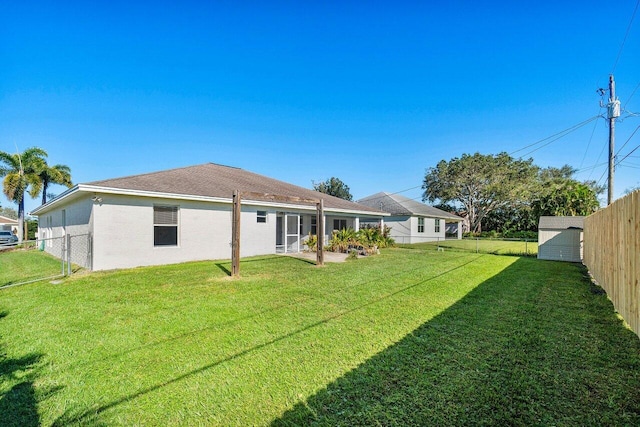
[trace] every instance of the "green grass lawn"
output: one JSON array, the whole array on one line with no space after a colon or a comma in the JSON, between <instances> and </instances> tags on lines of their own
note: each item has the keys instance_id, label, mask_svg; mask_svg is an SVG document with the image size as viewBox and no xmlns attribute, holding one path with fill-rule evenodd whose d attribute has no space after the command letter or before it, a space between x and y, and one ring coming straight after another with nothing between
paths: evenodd
<instances>
[{"instance_id":1,"label":"green grass lawn","mask_svg":"<svg viewBox=\"0 0 640 427\"><path fill-rule=\"evenodd\" d=\"M586 279L582 268L573 264L449 251L390 249L377 256L319 268L302 260L278 256L247 259L241 263L241 279L229 279L230 263L205 262L95 274L67 279L61 284L38 283L0 290L0 417L3 425L473 425L637 425L640 421L640 341L616 316L608 299Z\"/></svg>"},{"instance_id":2,"label":"green grass lawn","mask_svg":"<svg viewBox=\"0 0 640 427\"><path fill-rule=\"evenodd\" d=\"M440 247L446 250L448 249L489 254L506 255L531 256L536 256L538 251L538 245L537 241L504 240L500 239L465 239L457 240L453 239L436 242L429 242L414 244L403 244L398 246L405 248L429 249L434 250Z\"/></svg>"},{"instance_id":3,"label":"green grass lawn","mask_svg":"<svg viewBox=\"0 0 640 427\"><path fill-rule=\"evenodd\" d=\"M35 249L24 250L20 249L0 251L0 287L31 280L58 275L62 274L61 260Z\"/></svg>"}]
</instances>

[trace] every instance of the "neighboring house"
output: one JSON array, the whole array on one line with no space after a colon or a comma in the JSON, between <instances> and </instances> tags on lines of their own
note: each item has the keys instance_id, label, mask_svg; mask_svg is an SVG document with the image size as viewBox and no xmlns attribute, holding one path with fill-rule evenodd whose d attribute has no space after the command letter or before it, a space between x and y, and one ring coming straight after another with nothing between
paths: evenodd
<instances>
[{"instance_id":1,"label":"neighboring house","mask_svg":"<svg viewBox=\"0 0 640 427\"><path fill-rule=\"evenodd\" d=\"M583 230L584 216L541 216L539 221L538 234L538 259L577 262L581 262L583 254Z\"/></svg>"},{"instance_id":2,"label":"neighboring house","mask_svg":"<svg viewBox=\"0 0 640 427\"><path fill-rule=\"evenodd\" d=\"M5 231L12 231L13 233L17 233L18 229L18 221L4 216L0 216L0 230Z\"/></svg>"},{"instance_id":3,"label":"neighboring house","mask_svg":"<svg viewBox=\"0 0 640 427\"><path fill-rule=\"evenodd\" d=\"M175 263L198 260L229 259L231 254L232 202L234 190L254 194L242 199L240 248L242 257L303 250L306 236L316 233L316 203L308 203L308 199L322 199L324 205L325 243L335 229L351 227L358 229L361 220L379 221L385 214L374 209L237 168L208 163L201 165L87 183L77 185L31 212L39 217L39 238L50 238L44 246L45 250L58 256L51 241L67 234L88 236L90 259L85 267L100 270Z\"/></svg>"},{"instance_id":4,"label":"neighboring house","mask_svg":"<svg viewBox=\"0 0 640 427\"><path fill-rule=\"evenodd\" d=\"M451 224L450 233L458 239L462 238L462 226L463 218L398 194L380 192L357 201L362 205L378 209L391 215L384 219L384 223L391 228L390 235L397 243L414 243L444 240L447 233L447 224Z\"/></svg>"}]
</instances>

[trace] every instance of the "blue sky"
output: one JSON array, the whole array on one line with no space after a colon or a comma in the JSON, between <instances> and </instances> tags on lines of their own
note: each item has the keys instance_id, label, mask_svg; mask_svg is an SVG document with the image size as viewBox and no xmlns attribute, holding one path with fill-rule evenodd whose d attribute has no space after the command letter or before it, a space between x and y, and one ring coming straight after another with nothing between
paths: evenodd
<instances>
[{"instance_id":1,"label":"blue sky","mask_svg":"<svg viewBox=\"0 0 640 427\"><path fill-rule=\"evenodd\" d=\"M346 182L356 199L379 191L398 192L417 199L426 169L464 153L512 152L600 114L598 88L607 87L609 73L615 72L617 94L626 110L640 113L640 16L627 31L637 0L563 2L476 2L472 1L424 2L292 2L193 2L27 2L0 2L0 150L13 152L37 145L49 152L49 162L69 165L76 183L212 162L235 166L305 187L334 176ZM608 134L605 119L598 119L529 155L539 167L569 165L583 169L576 178L600 180L605 168L584 169L606 161ZM629 187L640 185L640 148L617 167L615 193L618 198ZM631 136L640 124L640 117L628 117L616 125L616 139L621 158L640 144L640 131ZM28 212L40 203L27 200Z\"/></svg>"}]
</instances>

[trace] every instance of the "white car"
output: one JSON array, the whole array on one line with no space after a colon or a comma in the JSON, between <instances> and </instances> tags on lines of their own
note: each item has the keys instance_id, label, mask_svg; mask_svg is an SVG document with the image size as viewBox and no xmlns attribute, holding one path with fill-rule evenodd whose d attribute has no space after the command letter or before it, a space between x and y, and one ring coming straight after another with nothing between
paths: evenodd
<instances>
[{"instance_id":1,"label":"white car","mask_svg":"<svg viewBox=\"0 0 640 427\"><path fill-rule=\"evenodd\" d=\"M0 245L9 245L14 244L18 242L18 237L15 235L10 231L0 231Z\"/></svg>"}]
</instances>

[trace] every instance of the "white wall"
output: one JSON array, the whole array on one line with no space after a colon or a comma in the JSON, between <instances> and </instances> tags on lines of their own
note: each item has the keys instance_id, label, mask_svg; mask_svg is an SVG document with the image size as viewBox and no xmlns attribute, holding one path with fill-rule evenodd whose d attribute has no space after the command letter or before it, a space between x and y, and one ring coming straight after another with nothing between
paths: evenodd
<instances>
[{"instance_id":1,"label":"white wall","mask_svg":"<svg viewBox=\"0 0 640 427\"><path fill-rule=\"evenodd\" d=\"M62 237L62 211L66 211L66 232L72 235L92 233L93 270L101 270L178 263L189 261L231 259L231 204L192 201L107 194L99 194L100 203L92 201L93 194L87 194L39 217L40 222L39 237ZM276 225L278 212L275 208L257 207L243 203L241 212L240 247L241 257L270 254L276 253ZM178 206L178 244L174 246L154 246L153 207L158 206ZM327 231L330 236L334 218L347 219L347 227L354 227L354 217L327 215L326 219ZM311 229L311 218L316 212L300 211L304 218L302 238L304 239ZM263 223L257 221L257 211L267 211L267 221ZM57 256L53 247L46 250ZM47 226L47 218L51 218L51 227Z\"/></svg>"},{"instance_id":2,"label":"white wall","mask_svg":"<svg viewBox=\"0 0 640 427\"><path fill-rule=\"evenodd\" d=\"M231 238L231 205L214 205L209 203L184 201L156 198L141 198L135 197L103 194L101 204L94 205L94 270L99 270L150 265L158 265L210 259L229 259L231 252L230 244ZM153 205L178 206L178 246L154 246ZM244 212L242 222L246 223Z\"/></svg>"},{"instance_id":3,"label":"white wall","mask_svg":"<svg viewBox=\"0 0 640 427\"><path fill-rule=\"evenodd\" d=\"M574 262L581 262L583 253L583 235L582 230L576 229L556 230L540 229L538 235L538 259L563 261Z\"/></svg>"},{"instance_id":4,"label":"white wall","mask_svg":"<svg viewBox=\"0 0 640 427\"><path fill-rule=\"evenodd\" d=\"M90 260L89 256L91 251L89 235L91 231L92 221L92 209L93 203L89 195L87 195L56 208L56 209L45 214L38 216L38 239L44 239L44 250L48 253L59 258L62 257L63 242L63 237L67 234L74 236L84 236L81 238L74 238L72 242L72 262L86 267L90 267Z\"/></svg>"},{"instance_id":5,"label":"white wall","mask_svg":"<svg viewBox=\"0 0 640 427\"><path fill-rule=\"evenodd\" d=\"M390 236L398 243L415 243L436 241L445 239L445 233L446 229L444 219L439 219L424 217L424 232L418 232L418 217L412 217L402 216L400 217L393 217L385 218L385 224L391 228ZM435 233L435 220L440 221L440 231Z\"/></svg>"}]
</instances>

